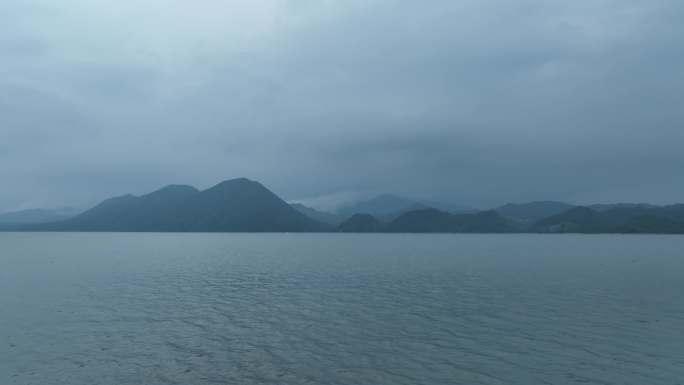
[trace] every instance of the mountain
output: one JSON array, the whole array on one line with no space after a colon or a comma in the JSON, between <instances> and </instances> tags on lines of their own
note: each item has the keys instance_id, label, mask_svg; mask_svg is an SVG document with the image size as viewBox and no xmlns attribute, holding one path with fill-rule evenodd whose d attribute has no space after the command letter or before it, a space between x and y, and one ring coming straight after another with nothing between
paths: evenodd
<instances>
[{"instance_id":1,"label":"mountain","mask_svg":"<svg viewBox=\"0 0 684 385\"><path fill-rule=\"evenodd\" d=\"M355 214L369 214L377 217L381 217L390 215L407 210L407 209L424 208L424 206L415 201L390 194L383 194L369 200L358 202L354 204L340 208L338 211L338 215L347 218Z\"/></svg>"},{"instance_id":2,"label":"mountain","mask_svg":"<svg viewBox=\"0 0 684 385\"><path fill-rule=\"evenodd\" d=\"M303 215L258 182L242 178L223 182L207 190L201 192L184 207L182 212L187 219L182 226L193 231L243 231L266 232L294 232L322 230L325 226Z\"/></svg>"},{"instance_id":3,"label":"mountain","mask_svg":"<svg viewBox=\"0 0 684 385\"><path fill-rule=\"evenodd\" d=\"M454 214L458 214L473 213L480 211L471 207L445 202L438 202L427 200L418 200L417 202L425 208L433 208Z\"/></svg>"},{"instance_id":4,"label":"mountain","mask_svg":"<svg viewBox=\"0 0 684 385\"><path fill-rule=\"evenodd\" d=\"M601 212L588 207L577 207L560 214L539 221L531 227L532 231L541 232L564 233L684 233L684 205L675 205L660 207L645 205L618 205Z\"/></svg>"},{"instance_id":5,"label":"mountain","mask_svg":"<svg viewBox=\"0 0 684 385\"><path fill-rule=\"evenodd\" d=\"M141 196L125 195L109 199L73 218L64 221L38 226L39 229L62 231L176 231L177 227L176 219L179 209L186 201L200 193L195 187L180 185L170 185L154 192Z\"/></svg>"},{"instance_id":6,"label":"mountain","mask_svg":"<svg viewBox=\"0 0 684 385\"><path fill-rule=\"evenodd\" d=\"M341 232L361 232L420 233L504 233L517 232L518 228L509 221L493 211L487 211L465 214L453 214L432 208L408 211L402 214L391 222L386 224L369 214L356 214L341 224L337 230Z\"/></svg>"},{"instance_id":7,"label":"mountain","mask_svg":"<svg viewBox=\"0 0 684 385\"><path fill-rule=\"evenodd\" d=\"M352 214L343 222L333 214L321 212L301 205L290 205L259 183L245 178L224 181L203 191L184 185L171 185L142 196L126 195L106 200L91 209L64 220L72 209L57 210L28 210L0 215L0 231L97 231L128 232L308 232L329 231L352 232L437 233L500 233L523 232L548 233L671 233L684 234L684 204L661 206L622 203L594 205L590 207L574 206L559 202L533 202L525 204L508 204L495 210L457 214L425 206L421 203L390 195L384 195L353 206L353 210L372 211Z\"/></svg>"},{"instance_id":8,"label":"mountain","mask_svg":"<svg viewBox=\"0 0 684 385\"><path fill-rule=\"evenodd\" d=\"M58 209L31 209L4 213L0 215L0 224L6 225L27 224L45 223L64 220L77 215L80 211L74 208L68 207Z\"/></svg>"},{"instance_id":9,"label":"mountain","mask_svg":"<svg viewBox=\"0 0 684 385\"><path fill-rule=\"evenodd\" d=\"M416 210L402 214L388 225L387 231L392 232L419 233L444 232L451 232L452 228L451 219L452 215L446 212L431 208L426 209Z\"/></svg>"},{"instance_id":10,"label":"mountain","mask_svg":"<svg viewBox=\"0 0 684 385\"><path fill-rule=\"evenodd\" d=\"M620 206L603 212L604 220L609 223L611 227L609 230L622 233L684 233L684 205L681 204L658 207L659 206L643 205Z\"/></svg>"},{"instance_id":11,"label":"mountain","mask_svg":"<svg viewBox=\"0 0 684 385\"><path fill-rule=\"evenodd\" d=\"M338 227L338 232L358 233L381 232L383 229L383 224L373 216L369 214L354 214L354 215L342 223Z\"/></svg>"},{"instance_id":12,"label":"mountain","mask_svg":"<svg viewBox=\"0 0 684 385\"><path fill-rule=\"evenodd\" d=\"M107 200L95 207L73 218L58 222L34 226L27 229L61 231L94 231L215 232L286 232L317 231L324 230L326 226L307 217L300 213L259 183L243 178L226 181L204 191L199 191L191 186L173 185L143 196L127 195Z\"/></svg>"},{"instance_id":13,"label":"mountain","mask_svg":"<svg viewBox=\"0 0 684 385\"><path fill-rule=\"evenodd\" d=\"M475 213L463 214L452 214L435 209L430 208L428 209L416 210L405 213L390 223L386 229L389 232L414 233L507 233L519 231L510 221L509 221L494 211L484 211Z\"/></svg>"},{"instance_id":14,"label":"mountain","mask_svg":"<svg viewBox=\"0 0 684 385\"><path fill-rule=\"evenodd\" d=\"M436 202L421 200L414 200L397 196L392 194L383 194L368 200L359 202L339 209L338 213L340 217L347 218L355 214L370 214L382 221L388 223L397 218L402 214L411 211L432 208L451 213L459 213L472 212L472 209L462 206L445 203Z\"/></svg>"},{"instance_id":15,"label":"mountain","mask_svg":"<svg viewBox=\"0 0 684 385\"><path fill-rule=\"evenodd\" d=\"M569 233L591 233L600 232L607 227L607 222L601 213L587 207L579 207L572 208L562 213L554 215L539 221L533 225L531 229L536 232Z\"/></svg>"},{"instance_id":16,"label":"mountain","mask_svg":"<svg viewBox=\"0 0 684 385\"><path fill-rule=\"evenodd\" d=\"M536 222L542 219L562 213L576 206L574 206L566 203L553 201L539 201L521 204L509 203L494 210L503 216L517 221L521 223L531 223Z\"/></svg>"},{"instance_id":17,"label":"mountain","mask_svg":"<svg viewBox=\"0 0 684 385\"><path fill-rule=\"evenodd\" d=\"M676 220L668 217L650 216L645 216L633 217L616 229L616 232L623 233L656 234L684 234L684 220Z\"/></svg>"},{"instance_id":18,"label":"mountain","mask_svg":"<svg viewBox=\"0 0 684 385\"><path fill-rule=\"evenodd\" d=\"M298 203L293 203L289 205L293 208L306 216L319 222L324 223L335 226L339 225L344 219L335 214L323 211L320 211Z\"/></svg>"},{"instance_id":19,"label":"mountain","mask_svg":"<svg viewBox=\"0 0 684 385\"><path fill-rule=\"evenodd\" d=\"M398 211L393 212L388 214L384 214L379 217L379 220L384 223L390 223L402 215L408 212L427 209L432 207L427 206L420 203L414 203L414 204Z\"/></svg>"},{"instance_id":20,"label":"mountain","mask_svg":"<svg viewBox=\"0 0 684 385\"><path fill-rule=\"evenodd\" d=\"M659 207L654 205L643 203L617 203L613 204L594 204L587 206L592 209L599 212L604 212L613 209L622 208L620 209L628 208L626 209L643 208L649 209L651 208L655 208Z\"/></svg>"}]
</instances>

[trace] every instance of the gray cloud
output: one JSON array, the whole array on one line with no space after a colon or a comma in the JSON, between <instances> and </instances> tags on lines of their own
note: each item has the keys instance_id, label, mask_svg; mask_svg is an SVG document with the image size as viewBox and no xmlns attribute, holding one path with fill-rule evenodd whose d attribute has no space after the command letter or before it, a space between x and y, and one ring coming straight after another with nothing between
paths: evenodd
<instances>
[{"instance_id":1,"label":"gray cloud","mask_svg":"<svg viewBox=\"0 0 684 385\"><path fill-rule=\"evenodd\" d=\"M247 176L261 181L286 198L330 203L336 199L386 191L479 206L536 199L557 199L575 202L618 201L684 202L682 103L684 94L683 4L678 1L473 1L432 1L428 4L398 0L346 1L227 0L197 4L181 1L142 0L134 6L104 1L5 0L0 6L0 165L0 211L33 206L88 205L114 194L144 192L169 183L190 183L202 188L228 177Z\"/></svg>"}]
</instances>

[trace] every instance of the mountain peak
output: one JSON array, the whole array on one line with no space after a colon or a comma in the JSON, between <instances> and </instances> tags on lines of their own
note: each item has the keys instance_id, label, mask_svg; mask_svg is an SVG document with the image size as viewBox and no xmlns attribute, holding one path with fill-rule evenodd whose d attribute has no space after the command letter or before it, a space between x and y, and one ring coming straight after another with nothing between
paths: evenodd
<instances>
[{"instance_id":1,"label":"mountain peak","mask_svg":"<svg viewBox=\"0 0 684 385\"><path fill-rule=\"evenodd\" d=\"M39 230L68 231L142 231L239 232L320 231L326 226L305 216L294 209L260 183L244 178L238 178L222 182L207 190L199 191L193 187L182 185L171 185L139 197L129 195L108 200L93 208L71 219L34 227Z\"/></svg>"},{"instance_id":2,"label":"mountain peak","mask_svg":"<svg viewBox=\"0 0 684 385\"><path fill-rule=\"evenodd\" d=\"M145 195L144 196L168 195L178 195L182 194L189 195L200 192L196 188L188 185L172 184Z\"/></svg>"},{"instance_id":3,"label":"mountain peak","mask_svg":"<svg viewBox=\"0 0 684 385\"><path fill-rule=\"evenodd\" d=\"M245 177L237 177L239 178L234 178L225 180L219 183L219 185L224 184L235 184L254 183L259 183Z\"/></svg>"},{"instance_id":4,"label":"mountain peak","mask_svg":"<svg viewBox=\"0 0 684 385\"><path fill-rule=\"evenodd\" d=\"M207 190L220 189L232 188L251 187L259 187L266 188L260 183L247 178L241 177L237 178L225 180L215 185Z\"/></svg>"}]
</instances>

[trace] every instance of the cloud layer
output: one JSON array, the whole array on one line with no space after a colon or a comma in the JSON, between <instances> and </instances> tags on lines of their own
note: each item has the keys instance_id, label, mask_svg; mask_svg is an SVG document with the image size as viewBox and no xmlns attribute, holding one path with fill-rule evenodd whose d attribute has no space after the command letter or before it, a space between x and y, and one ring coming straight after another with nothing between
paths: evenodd
<instances>
[{"instance_id":1,"label":"cloud layer","mask_svg":"<svg viewBox=\"0 0 684 385\"><path fill-rule=\"evenodd\" d=\"M597 1L487 0L483 1L319 0L215 0L196 2L173 0L141 0L133 3L98 0L4 0L0 5L0 181L0 211L24 207L92 204L113 194L145 192L169 183L189 183L201 188L230 177L245 176L261 181L288 199L324 201L366 193L389 192L478 206L538 199L555 199L581 203L608 201L648 201L658 203L684 201L684 107L684 39L684 4L680 1L601 0Z\"/></svg>"}]
</instances>

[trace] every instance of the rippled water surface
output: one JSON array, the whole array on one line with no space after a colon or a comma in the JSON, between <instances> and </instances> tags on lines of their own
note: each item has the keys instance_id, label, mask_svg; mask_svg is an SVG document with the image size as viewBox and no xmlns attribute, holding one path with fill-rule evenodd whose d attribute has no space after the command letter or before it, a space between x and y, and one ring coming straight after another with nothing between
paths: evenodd
<instances>
[{"instance_id":1,"label":"rippled water surface","mask_svg":"<svg viewBox=\"0 0 684 385\"><path fill-rule=\"evenodd\" d=\"M578 384L684 384L684 236L404 235L240 234L0 234L0 384L72 385L181 384Z\"/></svg>"}]
</instances>

